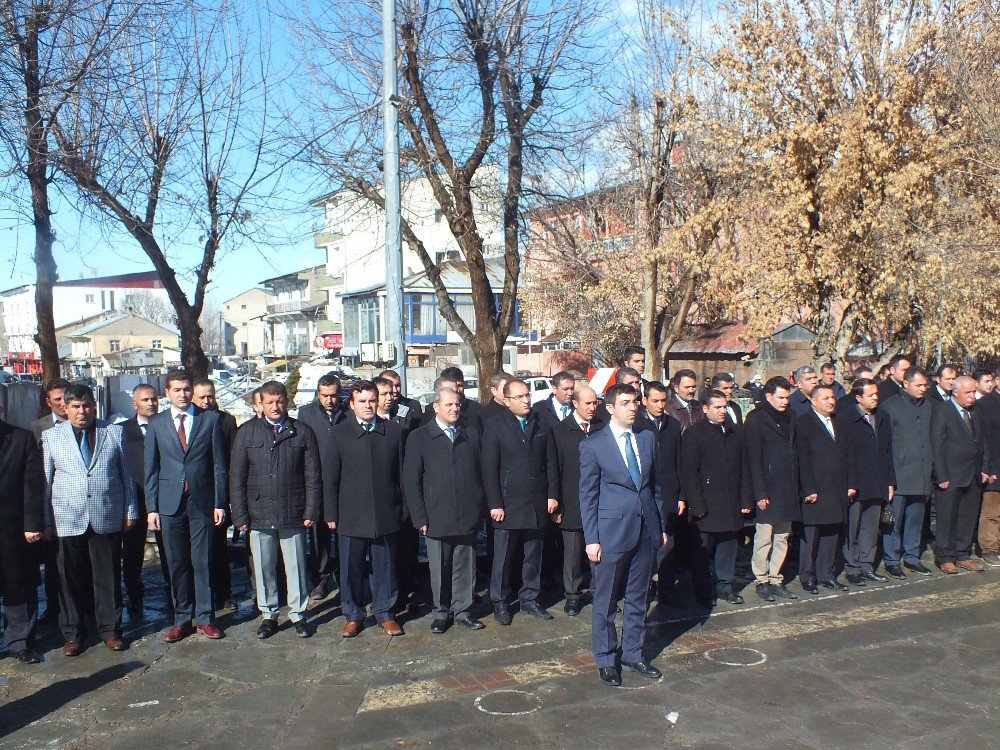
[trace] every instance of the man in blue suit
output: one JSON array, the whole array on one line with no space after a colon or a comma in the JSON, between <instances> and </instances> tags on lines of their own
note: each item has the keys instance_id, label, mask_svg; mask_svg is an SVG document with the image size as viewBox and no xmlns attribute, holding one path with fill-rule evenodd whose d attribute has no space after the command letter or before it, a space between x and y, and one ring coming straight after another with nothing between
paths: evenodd
<instances>
[{"instance_id":1,"label":"man in blue suit","mask_svg":"<svg viewBox=\"0 0 1000 750\"><path fill-rule=\"evenodd\" d=\"M592 630L592 649L601 680L611 686L621 686L620 670L616 663L617 641L614 619L617 602L624 596L621 665L645 677L657 680L662 673L643 658L648 588L656 550L667 543L661 493L656 478L656 439L649 430L636 433L632 430L639 408L639 393L631 386L615 385L608 389L605 397L611 420L607 428L592 434L580 445L580 500L587 556L594 565L594 592Z\"/></svg>"},{"instance_id":2,"label":"man in blue suit","mask_svg":"<svg viewBox=\"0 0 1000 750\"><path fill-rule=\"evenodd\" d=\"M171 408L150 417L146 431L144 456L145 490L149 529L161 531L167 556L175 615L174 625L165 636L165 642L173 643L193 633L192 619L197 619L197 630L212 639L222 638L222 633L213 623L214 608L211 575L213 527L225 523L228 494L227 447L222 434L219 412L199 409L192 404L193 388L191 375L182 370L174 370L167 374L166 395Z\"/></svg>"}]
</instances>

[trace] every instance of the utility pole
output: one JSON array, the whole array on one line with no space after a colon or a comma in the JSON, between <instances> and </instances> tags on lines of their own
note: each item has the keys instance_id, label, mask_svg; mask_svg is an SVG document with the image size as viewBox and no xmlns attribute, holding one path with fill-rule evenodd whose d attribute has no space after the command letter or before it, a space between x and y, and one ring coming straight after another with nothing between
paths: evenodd
<instances>
[{"instance_id":1,"label":"utility pole","mask_svg":"<svg viewBox=\"0 0 1000 750\"><path fill-rule=\"evenodd\" d=\"M404 395L407 387L406 368L407 361L403 323L403 293L401 215L401 197L399 171L398 107L400 100L397 90L396 29L395 12L395 0L382 0L383 36L383 90L382 94L384 142L383 149L383 182L385 194L386 221L385 228L386 279L385 337L395 348L395 369L399 374Z\"/></svg>"}]
</instances>

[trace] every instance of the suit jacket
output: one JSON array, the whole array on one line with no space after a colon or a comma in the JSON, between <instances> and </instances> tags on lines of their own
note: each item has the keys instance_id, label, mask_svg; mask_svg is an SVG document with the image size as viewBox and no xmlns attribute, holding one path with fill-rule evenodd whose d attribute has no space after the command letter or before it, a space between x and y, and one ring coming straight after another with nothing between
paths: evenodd
<instances>
[{"instance_id":1,"label":"suit jacket","mask_svg":"<svg viewBox=\"0 0 1000 750\"><path fill-rule=\"evenodd\" d=\"M771 524L800 521L801 515L796 452L794 448L796 420L793 415L787 426L780 424L764 407L757 407L747 415L744 430L744 445L751 486L751 499L754 503L766 497L770 502L765 510L756 509L756 522Z\"/></svg>"},{"instance_id":2,"label":"suit jacket","mask_svg":"<svg viewBox=\"0 0 1000 750\"><path fill-rule=\"evenodd\" d=\"M891 398L901 392L902 388L890 376L879 382L877 388L879 399L879 403L883 404ZM928 389L928 393L935 389L933 387Z\"/></svg>"},{"instance_id":3,"label":"suit jacket","mask_svg":"<svg viewBox=\"0 0 1000 750\"><path fill-rule=\"evenodd\" d=\"M952 487L965 487L981 481L980 473L993 473L990 467L990 458L983 440L983 431L975 408L970 410L973 430L970 434L953 401L938 404L932 426L932 443L934 451L933 475L937 485L948 481Z\"/></svg>"},{"instance_id":4,"label":"suit jacket","mask_svg":"<svg viewBox=\"0 0 1000 750\"><path fill-rule=\"evenodd\" d=\"M702 408L701 402L693 399L689 402L689 409L685 409L675 395L671 394L667 401L665 408L666 412L680 423L682 433L694 424L704 419L704 412Z\"/></svg>"},{"instance_id":5,"label":"suit jacket","mask_svg":"<svg viewBox=\"0 0 1000 750\"><path fill-rule=\"evenodd\" d=\"M532 410L538 417L544 431L548 431L561 422L563 418L561 414L562 406L557 404L554 396L549 396L548 398L533 405ZM570 412L567 417L572 415L573 408L571 402L570 407Z\"/></svg>"},{"instance_id":6,"label":"suit jacket","mask_svg":"<svg viewBox=\"0 0 1000 750\"><path fill-rule=\"evenodd\" d=\"M811 400L800 389L796 388L790 395L789 404L789 408L796 417L800 417L813 411Z\"/></svg>"},{"instance_id":7,"label":"suit jacket","mask_svg":"<svg viewBox=\"0 0 1000 750\"><path fill-rule=\"evenodd\" d=\"M656 436L658 481L663 504L666 514L664 519L667 533L671 533L679 517L677 513L677 504L681 497L680 462L681 426L677 420L665 412L661 419L661 427L657 428L647 412L641 412L632 428L634 432L651 431Z\"/></svg>"},{"instance_id":8,"label":"suit jacket","mask_svg":"<svg viewBox=\"0 0 1000 750\"><path fill-rule=\"evenodd\" d=\"M42 465L42 454L32 433L0 420L0 596L20 597L39 584L38 566L30 547L24 538L24 532L39 532L43 531L44 475Z\"/></svg>"},{"instance_id":9,"label":"suit jacket","mask_svg":"<svg viewBox=\"0 0 1000 750\"><path fill-rule=\"evenodd\" d=\"M145 496L148 512L175 515L183 511L182 500L187 486L188 502L200 512L211 515L214 509L226 509L228 500L228 460L218 412L195 409L193 422L186 425L187 451L182 450L170 408L151 417L147 426L144 450Z\"/></svg>"},{"instance_id":10,"label":"suit jacket","mask_svg":"<svg viewBox=\"0 0 1000 750\"><path fill-rule=\"evenodd\" d=\"M547 437L536 414L530 412L527 418L527 434L522 430L517 419L510 410L488 421L483 436L483 484L489 509L504 509L506 518L501 522L493 522L495 527L509 530L545 528L549 522L547 503L549 495L547 476Z\"/></svg>"},{"instance_id":11,"label":"suit jacket","mask_svg":"<svg viewBox=\"0 0 1000 750\"><path fill-rule=\"evenodd\" d=\"M484 426L489 419L509 411L506 405L498 402L494 399L481 407L480 416Z\"/></svg>"},{"instance_id":12,"label":"suit jacket","mask_svg":"<svg viewBox=\"0 0 1000 750\"><path fill-rule=\"evenodd\" d=\"M579 530L583 529L579 493L580 469L580 446L586 437L573 414L571 414L548 431L546 456L547 466L547 480L550 493L559 503L559 511L563 516L560 528L568 530ZM587 431L593 431L593 421Z\"/></svg>"},{"instance_id":13,"label":"suit jacket","mask_svg":"<svg viewBox=\"0 0 1000 750\"><path fill-rule=\"evenodd\" d=\"M706 418L684 432L681 442L681 479L683 495L687 502L691 516L700 531L718 533L739 531L745 524L742 509L751 510L748 473L743 458L743 431L727 420L724 426L714 425Z\"/></svg>"},{"instance_id":14,"label":"suit jacket","mask_svg":"<svg viewBox=\"0 0 1000 750\"><path fill-rule=\"evenodd\" d=\"M35 420L30 424L29 429L31 433L34 437L38 446L41 447L42 442L42 434L56 425L51 414L47 414Z\"/></svg>"},{"instance_id":15,"label":"suit jacket","mask_svg":"<svg viewBox=\"0 0 1000 750\"><path fill-rule=\"evenodd\" d=\"M929 385L925 394L925 398L929 398L934 401L941 403L945 401L946 399L941 393L936 383L931 382Z\"/></svg>"},{"instance_id":16,"label":"suit jacket","mask_svg":"<svg viewBox=\"0 0 1000 750\"><path fill-rule=\"evenodd\" d=\"M989 455L995 465L1000 455L1000 394L995 391L978 400L974 407L981 429L984 445L984 452ZM990 484L984 488L989 491L1000 491L1000 480Z\"/></svg>"},{"instance_id":17,"label":"suit jacket","mask_svg":"<svg viewBox=\"0 0 1000 750\"><path fill-rule=\"evenodd\" d=\"M335 522L339 533L348 536L371 539L394 533L401 528L403 516L407 514L401 487L402 453L401 427L394 422L376 420L373 431L366 432L352 413L333 429L333 446L328 455L331 463L329 468L330 486L325 495L324 516L326 520Z\"/></svg>"},{"instance_id":18,"label":"suit jacket","mask_svg":"<svg viewBox=\"0 0 1000 750\"><path fill-rule=\"evenodd\" d=\"M744 424L744 419L740 405L734 401L732 401L727 406L727 418L730 423L740 426ZM730 409L734 413L730 416Z\"/></svg>"},{"instance_id":19,"label":"suit jacket","mask_svg":"<svg viewBox=\"0 0 1000 750\"><path fill-rule=\"evenodd\" d=\"M665 531L663 502L657 482L655 437L648 430L634 434L641 473L639 487L635 486L610 426L588 436L580 446L580 501L585 544L601 544L602 555L627 553L638 545L643 524L656 549L662 545L662 535Z\"/></svg>"},{"instance_id":20,"label":"suit jacket","mask_svg":"<svg viewBox=\"0 0 1000 750\"><path fill-rule=\"evenodd\" d=\"M438 538L473 534L481 528L486 509L482 480L480 435L474 430L457 426L454 443L434 420L414 430L407 442L403 465L403 489L414 528L418 529L427 525L427 537Z\"/></svg>"},{"instance_id":21,"label":"suit jacket","mask_svg":"<svg viewBox=\"0 0 1000 750\"><path fill-rule=\"evenodd\" d=\"M338 408L334 410L332 423L317 401L315 400L298 409L297 420L309 426L313 432L318 444L321 467L323 502L324 510L332 500L330 496L333 486L333 478L331 473L333 466L331 454L334 448L333 432L336 426L345 420L349 413Z\"/></svg>"},{"instance_id":22,"label":"suit jacket","mask_svg":"<svg viewBox=\"0 0 1000 750\"><path fill-rule=\"evenodd\" d=\"M888 487L897 485L892 452L892 427L890 418L877 410L874 414L874 430L863 417L859 407L838 413L834 419L838 434L846 439L850 474L855 479L851 487L858 490L857 500L889 500Z\"/></svg>"},{"instance_id":23,"label":"suit jacket","mask_svg":"<svg viewBox=\"0 0 1000 750\"><path fill-rule=\"evenodd\" d=\"M937 416L939 402L924 398L917 401L904 391L878 407L878 412L890 418L892 429L893 465L897 481L896 492L903 495L913 495L929 497L933 491L933 480L934 452L932 440L932 425Z\"/></svg>"},{"instance_id":24,"label":"suit jacket","mask_svg":"<svg viewBox=\"0 0 1000 750\"><path fill-rule=\"evenodd\" d=\"M145 438L137 419L134 417L119 424L124 432L126 446L133 477L135 481L140 517L145 517L147 513L145 502L145 494L144 479L145 475L144 460Z\"/></svg>"},{"instance_id":25,"label":"suit jacket","mask_svg":"<svg viewBox=\"0 0 1000 750\"><path fill-rule=\"evenodd\" d=\"M122 428L99 419L94 422L94 443L90 464L85 466L72 425L66 422L43 433L45 488L45 525L55 525L59 537L83 535L90 525L97 534L120 533L126 519L138 520L139 509L134 480Z\"/></svg>"},{"instance_id":26,"label":"suit jacket","mask_svg":"<svg viewBox=\"0 0 1000 750\"><path fill-rule=\"evenodd\" d=\"M238 428L237 422L235 416L227 412L221 410L217 410L220 420L220 428L226 452L227 465L228 467L235 441Z\"/></svg>"},{"instance_id":27,"label":"suit jacket","mask_svg":"<svg viewBox=\"0 0 1000 750\"><path fill-rule=\"evenodd\" d=\"M832 437L813 409L797 418L795 424L795 443L799 474L800 496L804 498L815 493L819 495L816 503L802 503L801 510L803 523L809 525L845 523L849 503L848 490L854 486L851 482L846 438L838 432L836 439Z\"/></svg>"}]
</instances>

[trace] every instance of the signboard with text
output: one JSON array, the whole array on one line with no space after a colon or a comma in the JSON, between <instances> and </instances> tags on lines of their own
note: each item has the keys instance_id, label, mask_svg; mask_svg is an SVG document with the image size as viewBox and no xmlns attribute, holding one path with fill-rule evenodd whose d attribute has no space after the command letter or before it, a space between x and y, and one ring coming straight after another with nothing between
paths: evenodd
<instances>
[{"instance_id":1,"label":"signboard with text","mask_svg":"<svg viewBox=\"0 0 1000 750\"><path fill-rule=\"evenodd\" d=\"M314 348L321 349L343 349L343 334L337 333L331 333L329 334L322 334L314 336L313 344Z\"/></svg>"}]
</instances>

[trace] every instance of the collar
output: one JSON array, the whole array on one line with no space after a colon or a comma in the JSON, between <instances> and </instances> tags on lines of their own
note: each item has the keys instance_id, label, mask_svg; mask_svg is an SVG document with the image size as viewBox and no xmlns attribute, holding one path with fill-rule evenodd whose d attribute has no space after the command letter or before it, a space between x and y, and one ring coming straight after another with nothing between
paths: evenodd
<instances>
[{"instance_id":1,"label":"collar","mask_svg":"<svg viewBox=\"0 0 1000 750\"><path fill-rule=\"evenodd\" d=\"M55 425L61 424L64 420L60 419L56 414L52 413L51 415L54 426Z\"/></svg>"},{"instance_id":2,"label":"collar","mask_svg":"<svg viewBox=\"0 0 1000 750\"><path fill-rule=\"evenodd\" d=\"M363 429L367 429L369 424L373 425L377 425L379 421L378 415L376 414L370 423L362 420L355 415L355 418L357 422Z\"/></svg>"},{"instance_id":3,"label":"collar","mask_svg":"<svg viewBox=\"0 0 1000 750\"><path fill-rule=\"evenodd\" d=\"M572 414L577 425L581 427L585 423L592 426L593 419L589 420L583 420L578 413L574 410Z\"/></svg>"},{"instance_id":4,"label":"collar","mask_svg":"<svg viewBox=\"0 0 1000 750\"><path fill-rule=\"evenodd\" d=\"M971 410L961 406L952 398L949 398L949 400L954 406L958 411L961 416L963 414L968 411L971 415Z\"/></svg>"},{"instance_id":5,"label":"collar","mask_svg":"<svg viewBox=\"0 0 1000 750\"><path fill-rule=\"evenodd\" d=\"M635 436L635 434L631 428L624 428L620 426L612 420L608 426L612 433L616 441L619 441L625 433Z\"/></svg>"},{"instance_id":6,"label":"collar","mask_svg":"<svg viewBox=\"0 0 1000 750\"><path fill-rule=\"evenodd\" d=\"M195 412L193 404L189 405L188 409L183 411L177 408L172 405L170 406L171 418L172 420L176 420L179 414L183 413L191 417L195 417Z\"/></svg>"},{"instance_id":7,"label":"collar","mask_svg":"<svg viewBox=\"0 0 1000 750\"><path fill-rule=\"evenodd\" d=\"M825 424L829 421L831 421L831 417L822 415L817 411L813 407L813 412L821 422Z\"/></svg>"},{"instance_id":8,"label":"collar","mask_svg":"<svg viewBox=\"0 0 1000 750\"><path fill-rule=\"evenodd\" d=\"M144 425L148 424L149 420L149 418L140 415L136 415L136 420L139 425Z\"/></svg>"},{"instance_id":9,"label":"collar","mask_svg":"<svg viewBox=\"0 0 1000 750\"><path fill-rule=\"evenodd\" d=\"M441 430L442 432L447 433L448 428L456 429L456 436L457 434L457 423L450 426L444 423L435 415L434 421Z\"/></svg>"},{"instance_id":10,"label":"collar","mask_svg":"<svg viewBox=\"0 0 1000 750\"><path fill-rule=\"evenodd\" d=\"M265 420L269 426L273 427L274 426L278 426L280 431L284 430L287 422L287 418L282 420L281 422L275 422L265 416Z\"/></svg>"},{"instance_id":11,"label":"collar","mask_svg":"<svg viewBox=\"0 0 1000 750\"><path fill-rule=\"evenodd\" d=\"M681 406L683 408L687 409L689 406L690 402L684 400L677 395L675 393L675 397L678 402Z\"/></svg>"}]
</instances>

